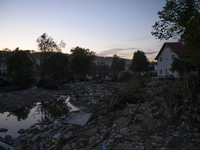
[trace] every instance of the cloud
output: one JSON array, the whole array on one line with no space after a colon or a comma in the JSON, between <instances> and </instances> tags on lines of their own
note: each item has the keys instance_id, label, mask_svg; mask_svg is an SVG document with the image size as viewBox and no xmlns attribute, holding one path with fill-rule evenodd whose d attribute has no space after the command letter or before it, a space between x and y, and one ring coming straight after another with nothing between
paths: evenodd
<instances>
[{"instance_id":1,"label":"cloud","mask_svg":"<svg viewBox=\"0 0 200 150\"><path fill-rule=\"evenodd\" d=\"M137 41L141 40L152 39L152 36L148 36L139 38L137 38L130 41Z\"/></svg>"},{"instance_id":2,"label":"cloud","mask_svg":"<svg viewBox=\"0 0 200 150\"><path fill-rule=\"evenodd\" d=\"M150 55L158 53L158 51L156 50L150 51L152 50L147 50L149 51L145 51L146 56L147 55Z\"/></svg>"},{"instance_id":3,"label":"cloud","mask_svg":"<svg viewBox=\"0 0 200 150\"><path fill-rule=\"evenodd\" d=\"M129 48L114 48L103 51L102 50L99 54L98 52L98 55L109 56L107 55L112 55L120 53L124 52L122 53L128 53L126 54L134 53L132 52L136 50L139 48L135 48L131 47Z\"/></svg>"}]
</instances>

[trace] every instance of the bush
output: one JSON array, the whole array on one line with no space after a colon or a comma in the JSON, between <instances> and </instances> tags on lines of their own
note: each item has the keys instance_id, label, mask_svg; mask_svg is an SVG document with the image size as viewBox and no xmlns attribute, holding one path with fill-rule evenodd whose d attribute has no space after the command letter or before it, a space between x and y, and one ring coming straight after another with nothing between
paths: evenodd
<instances>
[{"instance_id":1,"label":"bush","mask_svg":"<svg viewBox=\"0 0 200 150\"><path fill-rule=\"evenodd\" d=\"M130 80L132 78L132 74L128 72L123 72L123 74L118 80L119 82L126 81Z\"/></svg>"},{"instance_id":2,"label":"bush","mask_svg":"<svg viewBox=\"0 0 200 150\"><path fill-rule=\"evenodd\" d=\"M110 107L109 105L108 111L112 111L114 109L118 106L123 106L121 105L127 102L134 103L138 103L138 100L142 101L142 98L140 94L140 90L143 85L144 85L144 81L141 77L140 75L134 75L129 82L127 82L126 86L124 86L120 88L118 88L116 92L112 95L110 102Z\"/></svg>"},{"instance_id":3,"label":"bush","mask_svg":"<svg viewBox=\"0 0 200 150\"><path fill-rule=\"evenodd\" d=\"M160 110L163 115L168 118L174 118L181 114L188 115L186 116L192 117L193 114L198 113L197 111L199 110L200 102L200 97L199 93L200 89L200 80L197 78L189 78L187 79L178 80L171 82L173 81L166 83L167 84L163 86L161 97L162 98L157 99L157 101L160 107Z\"/></svg>"}]
</instances>

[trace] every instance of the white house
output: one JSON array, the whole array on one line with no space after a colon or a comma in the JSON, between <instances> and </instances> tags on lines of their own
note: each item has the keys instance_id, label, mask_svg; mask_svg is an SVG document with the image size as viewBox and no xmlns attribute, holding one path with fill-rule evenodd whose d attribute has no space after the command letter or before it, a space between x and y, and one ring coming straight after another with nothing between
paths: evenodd
<instances>
[{"instance_id":1,"label":"white house","mask_svg":"<svg viewBox=\"0 0 200 150\"><path fill-rule=\"evenodd\" d=\"M175 76L173 77L177 77L179 76L177 72L174 72L170 71L171 65L175 57L176 58L185 58L187 55L186 50L185 50L183 45L182 44L178 42L174 42L170 43L166 42L167 43L164 43L162 47L156 57L155 60L157 60L157 67L156 65L157 71L157 76L160 77L165 77L171 75Z\"/></svg>"}]
</instances>

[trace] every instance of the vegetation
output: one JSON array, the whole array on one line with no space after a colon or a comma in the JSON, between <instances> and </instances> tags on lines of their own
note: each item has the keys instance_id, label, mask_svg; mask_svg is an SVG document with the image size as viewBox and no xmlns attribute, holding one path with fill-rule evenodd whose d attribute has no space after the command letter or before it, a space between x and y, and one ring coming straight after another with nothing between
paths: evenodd
<instances>
[{"instance_id":1,"label":"vegetation","mask_svg":"<svg viewBox=\"0 0 200 150\"><path fill-rule=\"evenodd\" d=\"M55 53L52 53L49 57L45 59L43 63L44 63L43 65L47 67L44 68L45 74L47 74L48 75L50 79L57 80L64 79L71 80L71 77L69 65L69 59L68 55L61 53L57 52L53 52Z\"/></svg>"},{"instance_id":2,"label":"vegetation","mask_svg":"<svg viewBox=\"0 0 200 150\"><path fill-rule=\"evenodd\" d=\"M15 84L22 86L26 85L24 84L32 83L34 79L35 71L35 64L29 57L25 51L19 50L19 48L16 48L13 54L8 58L6 63L7 67L7 74L8 76L13 78L15 82Z\"/></svg>"},{"instance_id":3,"label":"vegetation","mask_svg":"<svg viewBox=\"0 0 200 150\"><path fill-rule=\"evenodd\" d=\"M97 73L105 73L109 71L110 71L110 69L108 65L107 65L102 61L100 62L96 62L98 63L93 62L91 67L91 71Z\"/></svg>"},{"instance_id":4,"label":"vegetation","mask_svg":"<svg viewBox=\"0 0 200 150\"><path fill-rule=\"evenodd\" d=\"M158 12L158 15L160 19L160 21L156 21L154 26L153 27L152 35L161 40L167 40L171 38L177 38L185 44L186 49L190 52L190 56L192 57L192 63L197 66L200 66L200 57L199 53L200 53L199 49L200 45L200 15L200 1L196 0L167 0L166 4L163 8L163 10Z\"/></svg>"},{"instance_id":5,"label":"vegetation","mask_svg":"<svg viewBox=\"0 0 200 150\"><path fill-rule=\"evenodd\" d=\"M144 52L139 50L135 52L134 53L131 66L130 67L131 70L139 73L139 74L143 71L147 71L148 69L149 62L148 61Z\"/></svg>"},{"instance_id":6,"label":"vegetation","mask_svg":"<svg viewBox=\"0 0 200 150\"><path fill-rule=\"evenodd\" d=\"M125 69L125 64L126 64L124 59L119 58L119 56L118 56L115 54L114 53L112 62L111 67L111 71L114 72L118 72L126 70Z\"/></svg>"},{"instance_id":7,"label":"vegetation","mask_svg":"<svg viewBox=\"0 0 200 150\"><path fill-rule=\"evenodd\" d=\"M193 77L190 78L182 80L177 80L173 82L170 82L166 83L162 90L160 97L160 98L157 99L157 104L159 105L159 109L162 114L163 115L168 118L173 119L174 119L180 115L185 115L189 117L193 120L194 118L192 117L195 113L200 114L200 107L199 109L200 101L199 96L200 84L200 80Z\"/></svg>"},{"instance_id":8,"label":"vegetation","mask_svg":"<svg viewBox=\"0 0 200 150\"><path fill-rule=\"evenodd\" d=\"M183 76L183 74L186 73L190 73L192 69L193 70L194 70L195 72L196 68L195 66L191 64L192 63L186 60L175 58L172 64L171 65L170 71L171 70L173 72L177 71L182 78Z\"/></svg>"},{"instance_id":9,"label":"vegetation","mask_svg":"<svg viewBox=\"0 0 200 150\"><path fill-rule=\"evenodd\" d=\"M65 47L66 44L62 41L61 40L60 44L56 44L56 42L50 37L45 33L43 34L37 39L38 47L39 51L41 52L40 67L40 77L43 78L44 78L44 75L45 77L47 71L46 68L49 68L52 64L45 63L46 59L48 59L48 56L49 58L51 54L54 54L51 52L61 52L61 49ZM54 63L55 63L55 61L51 61Z\"/></svg>"},{"instance_id":10,"label":"vegetation","mask_svg":"<svg viewBox=\"0 0 200 150\"><path fill-rule=\"evenodd\" d=\"M128 102L133 103L138 103L139 101L143 101L142 97L141 96L140 89L144 86L144 82L143 78L139 75L133 75L131 79L127 81L125 85L120 85L119 88L116 88L116 92L114 93L113 94L110 101L110 105L108 109L108 111L111 111L118 107L122 107L124 103Z\"/></svg>"},{"instance_id":11,"label":"vegetation","mask_svg":"<svg viewBox=\"0 0 200 150\"><path fill-rule=\"evenodd\" d=\"M80 79L83 78L81 79L85 78L85 75L90 72L93 60L95 59L95 54L94 52L89 50L89 49L82 48L80 47L75 47L77 48L72 48L71 51L70 59L71 69L74 74Z\"/></svg>"}]
</instances>

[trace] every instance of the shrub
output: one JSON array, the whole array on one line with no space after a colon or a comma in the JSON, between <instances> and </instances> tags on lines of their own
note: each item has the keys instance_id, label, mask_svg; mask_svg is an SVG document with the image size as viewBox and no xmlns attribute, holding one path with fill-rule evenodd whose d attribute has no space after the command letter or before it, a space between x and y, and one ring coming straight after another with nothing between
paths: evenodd
<instances>
[{"instance_id":1,"label":"shrub","mask_svg":"<svg viewBox=\"0 0 200 150\"><path fill-rule=\"evenodd\" d=\"M196 78L189 78L187 79L177 80L173 82L169 82L165 85L163 87L161 96L157 101L160 106L160 110L164 116L168 118L172 118L176 117L181 114L188 115L186 116L192 117L193 114L197 113L197 110L199 110L200 102L199 92L200 90L200 80Z\"/></svg>"}]
</instances>

